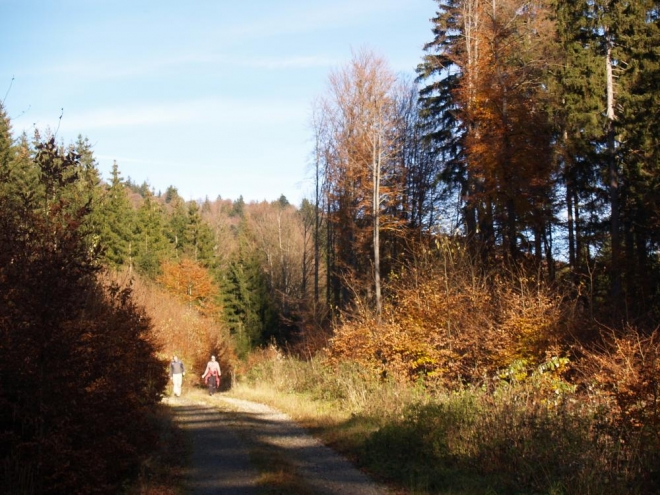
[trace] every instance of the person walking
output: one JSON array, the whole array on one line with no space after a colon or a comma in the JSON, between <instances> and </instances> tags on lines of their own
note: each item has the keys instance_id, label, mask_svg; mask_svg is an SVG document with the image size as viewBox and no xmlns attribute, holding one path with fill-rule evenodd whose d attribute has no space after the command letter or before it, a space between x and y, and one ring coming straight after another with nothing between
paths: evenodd
<instances>
[{"instance_id":1,"label":"person walking","mask_svg":"<svg viewBox=\"0 0 660 495\"><path fill-rule=\"evenodd\" d=\"M216 360L216 356L211 356L211 360L207 364L205 371L202 375L202 379L204 379L206 384L208 387L209 395L212 396L220 385L220 381L221 371L219 364Z\"/></svg>"},{"instance_id":2,"label":"person walking","mask_svg":"<svg viewBox=\"0 0 660 495\"><path fill-rule=\"evenodd\" d=\"M185 368L183 364L175 354L170 364L170 371L169 376L172 381L173 385L173 395L179 398L181 394L182 380L185 375Z\"/></svg>"}]
</instances>

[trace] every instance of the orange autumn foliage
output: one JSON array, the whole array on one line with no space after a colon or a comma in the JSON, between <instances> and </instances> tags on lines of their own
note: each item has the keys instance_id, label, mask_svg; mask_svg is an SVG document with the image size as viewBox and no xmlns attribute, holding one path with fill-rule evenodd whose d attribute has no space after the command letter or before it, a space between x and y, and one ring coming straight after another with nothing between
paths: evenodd
<instances>
[{"instance_id":1,"label":"orange autumn foliage","mask_svg":"<svg viewBox=\"0 0 660 495\"><path fill-rule=\"evenodd\" d=\"M599 400L609 412L609 416L613 426L622 427L623 432L641 431L650 437L645 440L656 444L660 439L656 434L660 425L660 328L656 328L650 335L646 335L634 328L628 327L623 333L608 329L603 334L603 341L589 349L584 349L584 358L581 362L579 368L583 375L585 384L590 391L592 400Z\"/></svg>"},{"instance_id":2,"label":"orange autumn foliage","mask_svg":"<svg viewBox=\"0 0 660 495\"><path fill-rule=\"evenodd\" d=\"M522 277L515 278L510 275L481 273L475 267L463 246L448 241L429 254L427 260L407 269L390 284L380 324L375 316L366 311L360 311L340 323L326 350L332 363L344 359L355 361L376 374L399 380L415 380L422 377L450 385L463 382L475 382L523 360L531 366L543 363L549 354L559 352L566 315L560 297L540 282Z\"/></svg>"},{"instance_id":3,"label":"orange autumn foliage","mask_svg":"<svg viewBox=\"0 0 660 495\"><path fill-rule=\"evenodd\" d=\"M174 294L153 283L146 279L134 275L130 282L125 274L114 275L120 285L130 283L136 302L144 308L152 323L152 336L162 349L163 359L169 360L173 354L179 355L192 377L197 372L201 373L211 354L216 355L223 370L232 370L237 360L227 327L217 320L201 313L196 305L192 305L178 294Z\"/></svg>"},{"instance_id":4,"label":"orange autumn foliage","mask_svg":"<svg viewBox=\"0 0 660 495\"><path fill-rule=\"evenodd\" d=\"M217 301L219 290L207 269L189 258L184 258L179 261L165 261L162 266L162 273L157 280L171 293L195 308L204 315L211 316L219 314Z\"/></svg>"},{"instance_id":5,"label":"orange autumn foliage","mask_svg":"<svg viewBox=\"0 0 660 495\"><path fill-rule=\"evenodd\" d=\"M453 94L460 107L460 117L467 129L464 149L468 171L475 188L471 201L480 208L489 232L496 226L511 255L516 257L520 231L532 229L539 238L546 227L556 164L551 151L552 131L545 109L549 106L552 97L542 79L554 62L555 53L551 42L554 31L551 4L544 0L526 1L504 0L496 2L465 2L465 10L460 13L466 35L463 43L457 49L453 60L462 70L461 81Z\"/></svg>"}]
</instances>

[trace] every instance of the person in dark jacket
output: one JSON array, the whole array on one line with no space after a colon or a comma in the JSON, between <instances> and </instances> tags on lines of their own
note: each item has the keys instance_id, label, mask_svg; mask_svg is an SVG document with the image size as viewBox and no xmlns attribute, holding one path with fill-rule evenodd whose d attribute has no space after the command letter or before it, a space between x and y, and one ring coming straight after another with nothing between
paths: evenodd
<instances>
[{"instance_id":1,"label":"person in dark jacket","mask_svg":"<svg viewBox=\"0 0 660 495\"><path fill-rule=\"evenodd\" d=\"M179 398L181 394L182 380L185 375L185 368L183 364L175 354L170 364L170 371L169 376L173 383L173 395Z\"/></svg>"}]
</instances>

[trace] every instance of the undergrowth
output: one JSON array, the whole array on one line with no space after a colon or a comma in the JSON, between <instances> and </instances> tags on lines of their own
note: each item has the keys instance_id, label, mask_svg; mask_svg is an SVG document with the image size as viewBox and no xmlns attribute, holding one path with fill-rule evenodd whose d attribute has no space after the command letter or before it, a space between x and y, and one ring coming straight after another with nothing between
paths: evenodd
<instances>
[{"instance_id":1,"label":"undergrowth","mask_svg":"<svg viewBox=\"0 0 660 495\"><path fill-rule=\"evenodd\" d=\"M603 404L586 398L571 386L559 387L552 375L543 372L553 366L546 365L529 374L513 369L483 386L470 386L450 391L417 384L405 384L373 378L360 367L345 363L337 367L328 366L320 357L305 362L284 356L272 347L251 363L250 371L232 393L266 401L288 413L377 478L407 493L426 494L544 494L563 495L593 493L608 494L658 492L658 450L636 448L643 438L641 434L631 431L623 433L613 425Z\"/></svg>"}]
</instances>

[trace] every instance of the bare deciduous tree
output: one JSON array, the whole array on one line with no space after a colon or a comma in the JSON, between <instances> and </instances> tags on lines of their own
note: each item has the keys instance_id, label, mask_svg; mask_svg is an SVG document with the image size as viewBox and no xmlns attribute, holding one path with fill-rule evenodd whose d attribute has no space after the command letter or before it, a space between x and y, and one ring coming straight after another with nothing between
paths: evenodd
<instances>
[{"instance_id":1,"label":"bare deciduous tree","mask_svg":"<svg viewBox=\"0 0 660 495\"><path fill-rule=\"evenodd\" d=\"M371 295L376 313L381 312L381 231L385 225L396 223L394 214L388 217L391 205L401 200L401 188L396 166L397 148L397 107L395 95L397 79L384 60L371 52L363 50L355 54L348 65L332 73L329 78L329 96L319 102L317 124L316 135L323 137L323 143L318 148L323 150L325 191L329 225L334 231L328 237L329 242L334 241L334 255L332 267L335 287L341 287L341 294L334 294L342 304L348 302L348 279L358 283L366 278L373 280L365 292Z\"/></svg>"}]
</instances>

